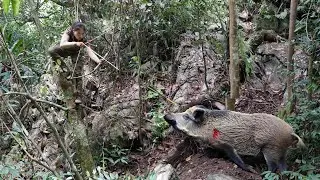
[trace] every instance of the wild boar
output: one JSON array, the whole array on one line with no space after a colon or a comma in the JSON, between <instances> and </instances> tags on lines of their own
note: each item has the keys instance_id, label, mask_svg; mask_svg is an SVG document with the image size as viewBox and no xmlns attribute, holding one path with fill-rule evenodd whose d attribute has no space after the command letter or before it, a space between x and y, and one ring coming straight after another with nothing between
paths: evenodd
<instances>
[{"instance_id":1,"label":"wild boar","mask_svg":"<svg viewBox=\"0 0 320 180\"><path fill-rule=\"evenodd\" d=\"M225 110L212 110L208 109L203 106L196 105L191 107L184 112L180 113L170 113L165 115L164 118L173 128L179 130L192 137L198 138L209 143L211 145L216 148L222 149L234 163L244 170L254 172L243 161L239 155L248 155L255 156L262 152L268 166L268 170L274 172L278 169L282 171L286 170L287 166L285 162L285 158L288 147L304 147L305 145L299 136L295 134L292 127L288 123L277 117L269 114L259 113L249 114Z\"/></svg>"}]
</instances>

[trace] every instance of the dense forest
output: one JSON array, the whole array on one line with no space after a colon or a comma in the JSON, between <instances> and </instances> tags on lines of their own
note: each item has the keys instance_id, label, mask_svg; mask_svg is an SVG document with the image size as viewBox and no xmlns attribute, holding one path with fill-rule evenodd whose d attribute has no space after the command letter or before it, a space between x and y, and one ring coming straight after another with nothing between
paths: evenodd
<instances>
[{"instance_id":1,"label":"dense forest","mask_svg":"<svg viewBox=\"0 0 320 180\"><path fill-rule=\"evenodd\" d=\"M0 0L0 179L187 179L320 179L320 1L316 0L164 0L126 0L122 1L84 0ZM169 113L182 112L195 105L202 105L207 108L225 112L235 111L248 114L257 113L266 113L280 118L291 126L296 134L304 141L305 148L289 148L286 157L288 169L271 172L262 154L253 157L242 156L244 162L252 168L249 172L235 164L226 154L198 139L177 131L165 121L164 116ZM64 56L64 47L76 49ZM235 134L239 128L231 123ZM219 126L213 136L220 135Z\"/></svg>"}]
</instances>

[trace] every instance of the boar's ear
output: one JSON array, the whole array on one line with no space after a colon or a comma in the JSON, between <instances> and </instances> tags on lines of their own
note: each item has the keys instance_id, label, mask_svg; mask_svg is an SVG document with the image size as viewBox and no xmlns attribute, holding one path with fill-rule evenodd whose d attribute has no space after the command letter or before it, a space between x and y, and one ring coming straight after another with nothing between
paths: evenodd
<instances>
[{"instance_id":1,"label":"boar's ear","mask_svg":"<svg viewBox=\"0 0 320 180\"><path fill-rule=\"evenodd\" d=\"M193 113L194 121L197 122L202 122L203 120L203 118L205 110L203 109L195 109Z\"/></svg>"}]
</instances>

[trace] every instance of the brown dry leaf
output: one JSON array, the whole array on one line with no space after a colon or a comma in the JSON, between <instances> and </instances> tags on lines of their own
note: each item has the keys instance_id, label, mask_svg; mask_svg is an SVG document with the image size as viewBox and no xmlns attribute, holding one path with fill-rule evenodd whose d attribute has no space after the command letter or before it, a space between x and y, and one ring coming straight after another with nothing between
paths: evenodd
<instances>
[{"instance_id":1,"label":"brown dry leaf","mask_svg":"<svg viewBox=\"0 0 320 180\"><path fill-rule=\"evenodd\" d=\"M191 160L192 155L190 156L185 159L187 162Z\"/></svg>"}]
</instances>

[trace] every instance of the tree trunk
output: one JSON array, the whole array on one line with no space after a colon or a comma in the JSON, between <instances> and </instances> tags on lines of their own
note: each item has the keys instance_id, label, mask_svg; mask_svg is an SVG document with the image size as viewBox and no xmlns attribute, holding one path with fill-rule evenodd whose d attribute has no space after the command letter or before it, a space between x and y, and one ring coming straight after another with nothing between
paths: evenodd
<instances>
[{"instance_id":1,"label":"tree trunk","mask_svg":"<svg viewBox=\"0 0 320 180\"><path fill-rule=\"evenodd\" d=\"M313 81L313 76L312 78L313 74L312 72L313 70L313 58L315 57L314 54L316 53L313 53L312 57L309 58L308 63L308 75L309 85L312 85ZM308 90L308 100L311 101L312 99L313 91L311 86Z\"/></svg>"},{"instance_id":2,"label":"tree trunk","mask_svg":"<svg viewBox=\"0 0 320 180\"><path fill-rule=\"evenodd\" d=\"M83 110L80 105L75 103L75 99L81 99L82 91L82 82L81 78L70 80L66 78L72 73L70 72L61 72L59 75L59 85L64 95L64 100L69 110L67 117L68 121L68 128L70 132L72 132L76 145L76 150L75 148L76 153L77 161L80 165L83 177L87 172L92 173L94 166L91 150L86 131L86 127L82 121L84 117ZM82 64L83 60L79 60L75 63L75 57L72 57L73 64L76 66L74 76L81 76ZM69 68L72 69L74 68Z\"/></svg>"},{"instance_id":3,"label":"tree trunk","mask_svg":"<svg viewBox=\"0 0 320 180\"><path fill-rule=\"evenodd\" d=\"M237 49L238 51L236 39L237 35L236 13L235 6L235 0L229 0L229 23L230 21L229 28L229 42L230 62L229 67L230 87L230 96L226 101L227 109L232 110L236 109L235 108L235 101L239 96L239 59Z\"/></svg>"},{"instance_id":4,"label":"tree trunk","mask_svg":"<svg viewBox=\"0 0 320 180\"><path fill-rule=\"evenodd\" d=\"M289 40L288 51L288 64L287 68L288 72L287 85L287 103L293 104L294 103L290 103L293 99L293 92L294 74L294 62L292 58L294 50L294 42L293 44L294 36L295 25L297 10L297 0L291 0L290 11L290 16L289 33L289 37L288 42ZM292 112L293 107L291 104L288 109L288 114Z\"/></svg>"}]
</instances>

